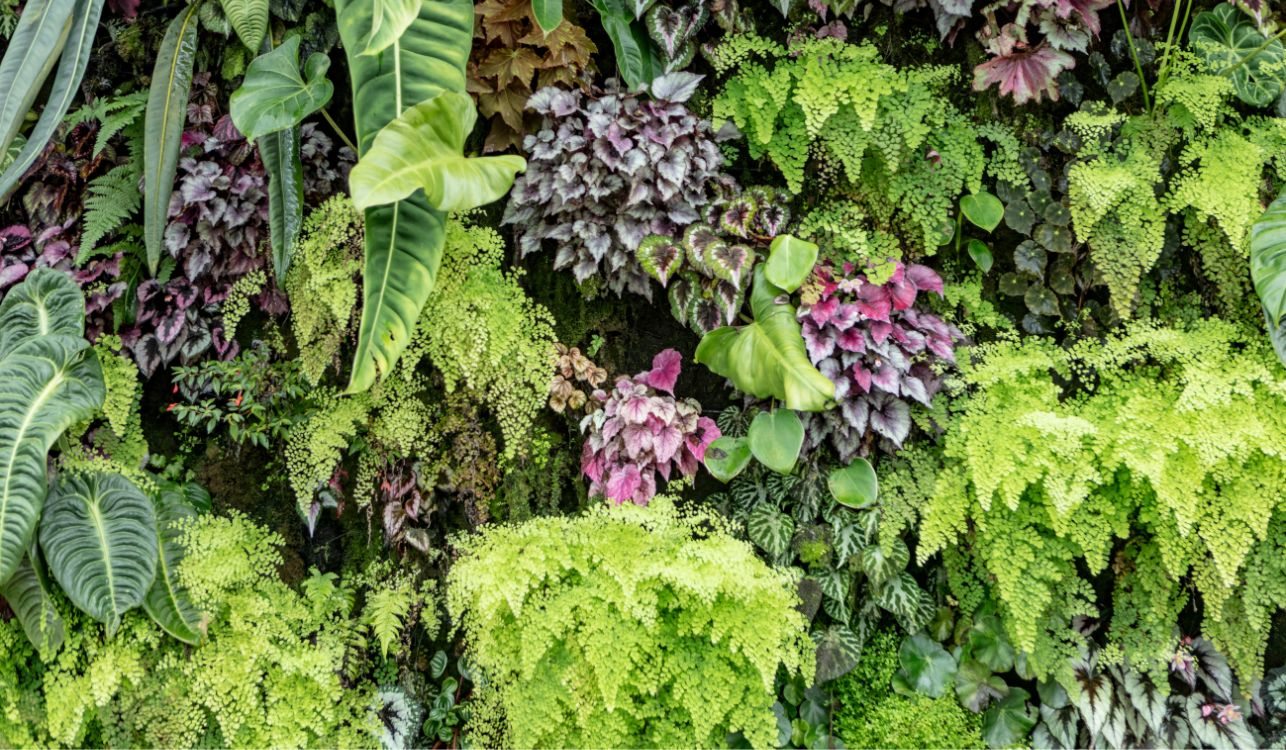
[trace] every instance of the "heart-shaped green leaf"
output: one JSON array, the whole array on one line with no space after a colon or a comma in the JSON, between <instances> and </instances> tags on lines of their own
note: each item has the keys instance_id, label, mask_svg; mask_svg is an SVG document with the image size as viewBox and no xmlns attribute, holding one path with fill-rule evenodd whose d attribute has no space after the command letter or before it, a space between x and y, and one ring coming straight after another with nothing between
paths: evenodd
<instances>
[{"instance_id":1,"label":"heart-shaped green leaf","mask_svg":"<svg viewBox=\"0 0 1286 750\"><path fill-rule=\"evenodd\" d=\"M985 273L989 272L993 264L993 257L990 249L986 244L979 240L975 239L969 239L966 244L966 248L968 253L979 269Z\"/></svg>"},{"instance_id":2,"label":"heart-shaped green leaf","mask_svg":"<svg viewBox=\"0 0 1286 750\"><path fill-rule=\"evenodd\" d=\"M242 85L231 96L230 113L235 126L246 138L251 140L298 125L304 118L325 106L333 94L333 86L326 75L331 61L323 53L313 53L306 61L302 76L299 65L299 50L301 37L295 35L276 48L257 57L249 65Z\"/></svg>"},{"instance_id":3,"label":"heart-shaped green leaf","mask_svg":"<svg viewBox=\"0 0 1286 750\"><path fill-rule=\"evenodd\" d=\"M715 440L707 447L704 457L705 466L715 478L722 482L727 483L740 474L747 466L751 458L751 451L749 443L746 438L724 436Z\"/></svg>"},{"instance_id":4,"label":"heart-shaped green leaf","mask_svg":"<svg viewBox=\"0 0 1286 750\"><path fill-rule=\"evenodd\" d=\"M369 13L345 16L341 16L342 21L359 25L348 33L353 37L363 41L360 55L369 56L376 55L399 41L418 16L422 0L365 0L371 5Z\"/></svg>"},{"instance_id":5,"label":"heart-shaped green leaf","mask_svg":"<svg viewBox=\"0 0 1286 750\"><path fill-rule=\"evenodd\" d=\"M1250 239L1251 272L1256 290L1269 319L1270 329L1278 326L1286 315L1286 192L1282 192L1251 228Z\"/></svg>"},{"instance_id":6,"label":"heart-shaped green leaf","mask_svg":"<svg viewBox=\"0 0 1286 750\"><path fill-rule=\"evenodd\" d=\"M269 0L221 0L222 7L228 20L247 49L253 51L258 50L267 30L269 14Z\"/></svg>"},{"instance_id":7,"label":"heart-shaped green leaf","mask_svg":"<svg viewBox=\"0 0 1286 750\"><path fill-rule=\"evenodd\" d=\"M468 157L463 155L464 142L477 120L472 98L463 93L445 91L405 111L377 134L371 147L351 170L350 183L354 204L360 209L395 203L422 188L431 207L440 211L463 211L495 201L507 192L517 173L525 169L525 160L518 156Z\"/></svg>"},{"instance_id":8,"label":"heart-shaped green leaf","mask_svg":"<svg viewBox=\"0 0 1286 750\"><path fill-rule=\"evenodd\" d=\"M786 292L793 292L803 284L816 263L819 248L816 244L787 235L779 235L772 240L768 258L765 265L765 275L768 280Z\"/></svg>"},{"instance_id":9,"label":"heart-shaped green leaf","mask_svg":"<svg viewBox=\"0 0 1286 750\"><path fill-rule=\"evenodd\" d=\"M1238 8L1230 3L1221 3L1210 10L1200 13L1193 22L1189 35L1190 46L1195 53L1204 58L1207 64L1215 73L1229 76L1239 99L1248 104L1260 107L1267 107L1282 93L1286 78L1281 68L1286 57L1286 47L1277 39L1268 39L1259 32L1252 21Z\"/></svg>"},{"instance_id":10,"label":"heart-shaped green leaf","mask_svg":"<svg viewBox=\"0 0 1286 750\"><path fill-rule=\"evenodd\" d=\"M772 412L761 412L753 419L748 432L748 439L750 451L756 459L767 467L781 474L789 474L793 470L803 444L804 436L803 423L791 409L778 409Z\"/></svg>"},{"instance_id":11,"label":"heart-shaped green leaf","mask_svg":"<svg viewBox=\"0 0 1286 750\"><path fill-rule=\"evenodd\" d=\"M878 478L874 469L865 458L857 457L848 466L832 471L828 478L828 486L832 495L837 502L848 507L859 509L868 507L874 504L878 497Z\"/></svg>"},{"instance_id":12,"label":"heart-shaped green leaf","mask_svg":"<svg viewBox=\"0 0 1286 750\"><path fill-rule=\"evenodd\" d=\"M976 226L988 232L993 231L999 224L1005 213L1004 205L996 196L985 191L963 196L960 200L960 207L965 217Z\"/></svg>"}]
</instances>

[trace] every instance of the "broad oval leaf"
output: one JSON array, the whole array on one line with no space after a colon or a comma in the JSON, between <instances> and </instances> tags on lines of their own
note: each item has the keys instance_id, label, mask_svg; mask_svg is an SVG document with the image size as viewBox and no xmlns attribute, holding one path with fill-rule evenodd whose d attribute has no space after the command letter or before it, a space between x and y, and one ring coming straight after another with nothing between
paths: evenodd
<instances>
[{"instance_id":1,"label":"broad oval leaf","mask_svg":"<svg viewBox=\"0 0 1286 750\"><path fill-rule=\"evenodd\" d=\"M67 274L50 268L38 268L29 273L23 281L11 289L0 302L0 360L24 341L41 336L55 335L81 338L84 330L85 304L81 290Z\"/></svg>"},{"instance_id":2,"label":"broad oval leaf","mask_svg":"<svg viewBox=\"0 0 1286 750\"><path fill-rule=\"evenodd\" d=\"M333 93L333 85L326 76L331 61L323 53L314 53L308 57L301 75L299 64L299 49L301 37L295 35L276 48L257 57L249 64L243 83L230 97L230 115L238 130L248 139L254 140L271 133L294 127L327 104Z\"/></svg>"},{"instance_id":3,"label":"broad oval leaf","mask_svg":"<svg viewBox=\"0 0 1286 750\"><path fill-rule=\"evenodd\" d=\"M560 26L563 20L563 0L533 0L532 5L533 14L537 23L543 32L548 33L553 31Z\"/></svg>"},{"instance_id":4,"label":"broad oval leaf","mask_svg":"<svg viewBox=\"0 0 1286 750\"><path fill-rule=\"evenodd\" d=\"M918 633L903 640L899 653L900 672L909 687L918 692L933 698L942 696L955 677L957 667L954 659L943 647L923 633Z\"/></svg>"},{"instance_id":5,"label":"broad oval leaf","mask_svg":"<svg viewBox=\"0 0 1286 750\"><path fill-rule=\"evenodd\" d=\"M151 500L128 480L118 474L91 474L86 476L64 474L51 494L41 519L40 541L53 575L69 598L76 606L107 626L109 634L114 634L125 612L142 603L156 575L158 556L156 517Z\"/></svg>"},{"instance_id":6,"label":"broad oval leaf","mask_svg":"<svg viewBox=\"0 0 1286 750\"><path fill-rule=\"evenodd\" d=\"M65 637L65 624L52 600L52 586L47 576L36 545L32 545L16 571L0 589L0 595L14 611L27 637L45 662L61 647Z\"/></svg>"},{"instance_id":7,"label":"broad oval leaf","mask_svg":"<svg viewBox=\"0 0 1286 750\"><path fill-rule=\"evenodd\" d=\"M405 107L428 99L445 90L465 91L465 68L471 48L474 19L473 4L464 0L444 0L420 3L419 15L392 46L378 55L360 55L365 46L359 29L371 27L364 19L375 9L369 0L336 0L340 34L345 47L353 89L353 106L359 151L364 155L370 148L378 131L399 115ZM381 373L389 371L408 344L422 308L434 286L445 239L445 213L431 209L424 195L418 192L395 204L368 209L365 213L365 258L362 317L348 392L367 391Z\"/></svg>"},{"instance_id":8,"label":"broad oval leaf","mask_svg":"<svg viewBox=\"0 0 1286 750\"><path fill-rule=\"evenodd\" d=\"M93 43L103 5L103 0L77 0L69 31L61 49L61 57L48 98L36 124L22 144L20 149L0 176L0 199L5 198L41 154L61 123L73 99L79 94L81 81L93 49ZM26 18L34 4L29 3L21 19ZM13 49L19 29L11 40L9 50ZM6 95L0 92L0 101L7 101ZM9 142L10 147L18 143L17 138ZM0 147L0 154L10 149Z\"/></svg>"},{"instance_id":9,"label":"broad oval leaf","mask_svg":"<svg viewBox=\"0 0 1286 750\"><path fill-rule=\"evenodd\" d=\"M864 639L848 625L835 624L813 636L816 646L816 663L817 667L816 682L820 684L838 678L851 671L858 664L864 644Z\"/></svg>"},{"instance_id":10,"label":"broad oval leaf","mask_svg":"<svg viewBox=\"0 0 1286 750\"><path fill-rule=\"evenodd\" d=\"M787 235L779 235L772 240L768 258L765 265L765 277L773 284L786 292L794 292L804 283L816 263L819 249L816 244Z\"/></svg>"},{"instance_id":11,"label":"broad oval leaf","mask_svg":"<svg viewBox=\"0 0 1286 750\"><path fill-rule=\"evenodd\" d=\"M794 468L803 444L804 432L802 421L791 409L780 409L770 412L759 412L752 421L748 433L748 443L750 451L759 462L770 469L781 474L790 474Z\"/></svg>"},{"instance_id":12,"label":"broad oval leaf","mask_svg":"<svg viewBox=\"0 0 1286 750\"><path fill-rule=\"evenodd\" d=\"M422 188L430 206L439 211L463 211L494 202L508 191L517 173L525 170L526 162L522 157L511 155L484 157L468 157L463 154L465 141L476 120L476 111L471 97L462 93L445 91L435 97L411 107L377 134L371 147L350 172L350 186L354 205L359 209L394 203Z\"/></svg>"},{"instance_id":13,"label":"broad oval leaf","mask_svg":"<svg viewBox=\"0 0 1286 750\"><path fill-rule=\"evenodd\" d=\"M1003 697L1008 691L1008 685L998 676L994 675L986 665L973 660L961 662L956 675L955 686L956 695L961 705L976 713L980 712L995 698Z\"/></svg>"},{"instance_id":14,"label":"broad oval leaf","mask_svg":"<svg viewBox=\"0 0 1286 750\"><path fill-rule=\"evenodd\" d=\"M198 2L194 2L181 11L169 26L158 51L153 71L145 115L144 176L144 242L150 272L155 276L164 248L164 233L175 178L183 128L185 122L194 62L197 50Z\"/></svg>"},{"instance_id":15,"label":"broad oval leaf","mask_svg":"<svg viewBox=\"0 0 1286 750\"><path fill-rule=\"evenodd\" d=\"M975 239L971 239L966 242L966 248L968 253L975 264L983 273L989 272L993 264L993 257L990 249L986 244L979 240Z\"/></svg>"},{"instance_id":16,"label":"broad oval leaf","mask_svg":"<svg viewBox=\"0 0 1286 750\"><path fill-rule=\"evenodd\" d=\"M746 438L724 436L715 440L707 447L703 461L708 471L717 479L722 482L727 483L737 476L746 468L751 458L751 451L749 443Z\"/></svg>"},{"instance_id":17,"label":"broad oval leaf","mask_svg":"<svg viewBox=\"0 0 1286 750\"><path fill-rule=\"evenodd\" d=\"M971 223L987 232L993 231L1004 217L1005 211L1003 203L994 195L986 191L982 191L974 194L962 196L960 200L960 207L964 215Z\"/></svg>"},{"instance_id":18,"label":"broad oval leaf","mask_svg":"<svg viewBox=\"0 0 1286 750\"><path fill-rule=\"evenodd\" d=\"M814 367L808 357L794 307L787 302L776 299L783 292L765 278L761 267L757 267L750 302L755 321L743 327L721 327L705 335L697 347L695 358L715 373L729 379L739 391L761 398L775 398L784 402L789 409L804 411L823 411L833 402L835 385Z\"/></svg>"},{"instance_id":19,"label":"broad oval leaf","mask_svg":"<svg viewBox=\"0 0 1286 750\"><path fill-rule=\"evenodd\" d=\"M833 470L828 477L828 487L834 499L839 503L851 508L860 509L873 505L878 500L878 478L874 469L865 458L857 457L847 466Z\"/></svg>"},{"instance_id":20,"label":"broad oval leaf","mask_svg":"<svg viewBox=\"0 0 1286 750\"><path fill-rule=\"evenodd\" d=\"M12 36L8 39L4 56L0 63L0 151L5 151L18 133L44 82L59 57L70 30L75 0L33 0L25 5Z\"/></svg>"},{"instance_id":21,"label":"broad oval leaf","mask_svg":"<svg viewBox=\"0 0 1286 750\"><path fill-rule=\"evenodd\" d=\"M180 486L167 484L160 489L156 496L157 551L157 569L155 577L142 603L146 612L166 633L183 642L196 645L205 640L208 617L195 606L178 580L177 569L183 557L181 539L184 520L197 516L197 509L191 504Z\"/></svg>"},{"instance_id":22,"label":"broad oval leaf","mask_svg":"<svg viewBox=\"0 0 1286 750\"><path fill-rule=\"evenodd\" d=\"M246 48L252 52L259 49L267 30L269 11L269 0L221 0L222 7L228 20Z\"/></svg>"},{"instance_id":23,"label":"broad oval leaf","mask_svg":"<svg viewBox=\"0 0 1286 750\"><path fill-rule=\"evenodd\" d=\"M1252 226L1250 234L1250 250L1251 272L1256 291L1268 316L1270 329L1276 327L1286 315L1286 190L1271 203L1267 210Z\"/></svg>"},{"instance_id":24,"label":"broad oval leaf","mask_svg":"<svg viewBox=\"0 0 1286 750\"><path fill-rule=\"evenodd\" d=\"M1282 93L1284 84L1283 64L1286 60L1286 47L1277 39L1265 38L1246 15L1232 3L1222 3L1200 14L1194 20L1189 33L1189 42L1193 51L1203 58L1215 74L1229 76L1239 99L1248 104L1260 107L1269 106Z\"/></svg>"},{"instance_id":25,"label":"broad oval leaf","mask_svg":"<svg viewBox=\"0 0 1286 750\"><path fill-rule=\"evenodd\" d=\"M48 335L30 339L20 344L0 362L0 382L6 385L0 392L0 582L6 581L14 573L31 542L44 505L47 490L46 455L56 439L72 424L89 419L101 407L105 394L100 364L83 339L56 335Z\"/></svg>"}]
</instances>

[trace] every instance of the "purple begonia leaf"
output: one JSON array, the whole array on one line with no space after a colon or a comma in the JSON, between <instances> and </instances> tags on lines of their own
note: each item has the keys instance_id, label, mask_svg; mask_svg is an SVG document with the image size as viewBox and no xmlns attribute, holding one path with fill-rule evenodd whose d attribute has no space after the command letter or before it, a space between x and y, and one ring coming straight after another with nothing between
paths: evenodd
<instances>
[{"instance_id":1,"label":"purple begonia leaf","mask_svg":"<svg viewBox=\"0 0 1286 750\"><path fill-rule=\"evenodd\" d=\"M638 466L633 464L626 464L614 468L609 477L606 489L606 497L618 503L633 502L635 494L641 484L641 474Z\"/></svg>"},{"instance_id":2,"label":"purple begonia leaf","mask_svg":"<svg viewBox=\"0 0 1286 750\"><path fill-rule=\"evenodd\" d=\"M653 359L651 371L647 373L646 384L659 391L664 391L673 395L673 389L681 370L682 357L677 350L670 348L658 353Z\"/></svg>"},{"instance_id":3,"label":"purple begonia leaf","mask_svg":"<svg viewBox=\"0 0 1286 750\"><path fill-rule=\"evenodd\" d=\"M899 447L909 434L911 423L909 408L906 403L886 394L879 394L872 399L872 408L869 419L871 427L875 432L889 440Z\"/></svg>"},{"instance_id":4,"label":"purple begonia leaf","mask_svg":"<svg viewBox=\"0 0 1286 750\"><path fill-rule=\"evenodd\" d=\"M1057 78L1061 72L1073 68L1075 59L1068 53L1043 44L1033 48L1011 39L1000 43L1001 55L974 68L973 89L980 92L991 86L998 85L1001 95L1011 95L1017 104L1040 101L1043 95L1053 100L1059 99Z\"/></svg>"}]
</instances>

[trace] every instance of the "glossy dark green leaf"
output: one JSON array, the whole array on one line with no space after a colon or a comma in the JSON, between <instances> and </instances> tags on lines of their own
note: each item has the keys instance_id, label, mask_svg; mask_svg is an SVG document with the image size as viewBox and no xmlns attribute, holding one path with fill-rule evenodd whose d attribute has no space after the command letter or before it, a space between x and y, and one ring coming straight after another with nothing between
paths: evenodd
<instances>
[{"instance_id":1,"label":"glossy dark green leaf","mask_svg":"<svg viewBox=\"0 0 1286 750\"><path fill-rule=\"evenodd\" d=\"M961 663L957 672L955 682L955 693L961 705L975 713L979 713L994 699L1004 696L1008 691L1008 685L998 676L994 675L986 665L974 660L969 660Z\"/></svg>"},{"instance_id":2,"label":"glossy dark green leaf","mask_svg":"<svg viewBox=\"0 0 1286 750\"><path fill-rule=\"evenodd\" d=\"M1286 61L1286 48L1281 41L1264 37L1246 14L1232 3L1222 3L1197 15L1189 32L1189 44L1193 51L1204 59L1214 73L1229 76L1239 100L1258 107L1268 107L1281 94L1286 83L1286 73L1282 70Z\"/></svg>"},{"instance_id":3,"label":"glossy dark green leaf","mask_svg":"<svg viewBox=\"0 0 1286 750\"><path fill-rule=\"evenodd\" d=\"M183 487L167 483L157 493L156 502L157 546L158 554L156 575L142 603L146 612L169 636L196 646L205 640L208 617L195 606L178 578L178 568L184 554L181 540L184 521L197 515L198 511L188 498Z\"/></svg>"},{"instance_id":4,"label":"glossy dark green leaf","mask_svg":"<svg viewBox=\"0 0 1286 750\"><path fill-rule=\"evenodd\" d=\"M1275 328L1286 316L1286 190L1271 203L1267 210L1252 226L1250 234L1250 250L1251 272L1257 294L1268 316L1270 328Z\"/></svg>"},{"instance_id":5,"label":"glossy dark green leaf","mask_svg":"<svg viewBox=\"0 0 1286 750\"><path fill-rule=\"evenodd\" d=\"M300 157L300 128L296 126L263 136L256 141L268 178L270 240L274 270L279 286L284 286L285 277L292 260L304 214L303 169Z\"/></svg>"},{"instance_id":6,"label":"glossy dark green leaf","mask_svg":"<svg viewBox=\"0 0 1286 750\"><path fill-rule=\"evenodd\" d=\"M900 673L909 687L917 692L935 698L942 696L955 677L957 666L952 656L939 644L922 632L904 639L899 652Z\"/></svg>"},{"instance_id":7,"label":"glossy dark green leaf","mask_svg":"<svg viewBox=\"0 0 1286 750\"><path fill-rule=\"evenodd\" d=\"M616 65L621 78L631 90L640 90L663 72L663 67L644 27L623 0L592 0L592 4L599 13L602 24L614 48Z\"/></svg>"},{"instance_id":8,"label":"glossy dark green leaf","mask_svg":"<svg viewBox=\"0 0 1286 750\"><path fill-rule=\"evenodd\" d=\"M144 241L150 273L156 274L164 248L164 230L168 220L168 210L175 178L197 46L198 9L202 3L198 0L182 10L169 26L158 51L152 75L145 118L144 161Z\"/></svg>"},{"instance_id":9,"label":"glossy dark green leaf","mask_svg":"<svg viewBox=\"0 0 1286 750\"><path fill-rule=\"evenodd\" d=\"M299 63L300 36L293 36L274 49L258 56L249 64L243 83L230 97L230 114L238 130L249 140L257 140L265 135L298 126L306 117L325 106L333 94L333 86L327 77L330 61L326 55L317 52L309 56L301 73Z\"/></svg>"},{"instance_id":10,"label":"glossy dark green leaf","mask_svg":"<svg viewBox=\"0 0 1286 750\"><path fill-rule=\"evenodd\" d=\"M740 474L749 463L752 456L749 442L746 438L725 436L717 439L708 446L704 456L704 463L708 471L717 479L722 482L727 483Z\"/></svg>"},{"instance_id":11,"label":"glossy dark green leaf","mask_svg":"<svg viewBox=\"0 0 1286 750\"><path fill-rule=\"evenodd\" d=\"M984 740L988 743L989 747L997 749L1023 745L1036 722L1034 713L1028 705L1029 693L1021 688L1011 688L1006 696L992 704L983 715L982 726Z\"/></svg>"},{"instance_id":12,"label":"glossy dark green leaf","mask_svg":"<svg viewBox=\"0 0 1286 750\"><path fill-rule=\"evenodd\" d=\"M986 614L976 618L968 636L968 640L970 651L974 658L992 670L998 672L1006 672L1013 668L1015 654L1004 633L1003 627L999 619L994 615Z\"/></svg>"},{"instance_id":13,"label":"glossy dark green leaf","mask_svg":"<svg viewBox=\"0 0 1286 750\"><path fill-rule=\"evenodd\" d=\"M976 239L971 239L966 242L966 248L968 253L975 264L983 273L989 272L993 265L993 256L989 247L981 241Z\"/></svg>"},{"instance_id":14,"label":"glossy dark green leaf","mask_svg":"<svg viewBox=\"0 0 1286 750\"><path fill-rule=\"evenodd\" d=\"M65 623L53 602L53 583L49 579L45 570L36 545L32 545L12 576L0 589L0 595L15 613L28 639L44 661L48 662L61 646L65 638Z\"/></svg>"}]
</instances>

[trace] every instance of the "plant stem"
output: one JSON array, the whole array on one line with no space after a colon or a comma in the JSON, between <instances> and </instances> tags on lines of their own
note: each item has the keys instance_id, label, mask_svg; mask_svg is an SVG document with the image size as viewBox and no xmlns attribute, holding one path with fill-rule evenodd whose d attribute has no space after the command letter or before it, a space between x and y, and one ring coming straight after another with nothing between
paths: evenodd
<instances>
[{"instance_id":1,"label":"plant stem","mask_svg":"<svg viewBox=\"0 0 1286 750\"><path fill-rule=\"evenodd\" d=\"M331 116L327 110L323 108L320 112L340 139L353 151L356 156L359 152L358 148Z\"/></svg>"},{"instance_id":2,"label":"plant stem","mask_svg":"<svg viewBox=\"0 0 1286 750\"><path fill-rule=\"evenodd\" d=\"M1286 36L1286 28L1267 39L1258 47L1235 64L1220 73L1223 76L1228 76L1250 61L1276 41Z\"/></svg>"},{"instance_id":3,"label":"plant stem","mask_svg":"<svg viewBox=\"0 0 1286 750\"><path fill-rule=\"evenodd\" d=\"M1116 4L1119 10L1130 51L1133 59L1140 84L1146 110L1151 113L1152 109L1149 96L1143 69L1137 51L1124 6L1122 0L1117 0Z\"/></svg>"},{"instance_id":4,"label":"plant stem","mask_svg":"<svg viewBox=\"0 0 1286 750\"><path fill-rule=\"evenodd\" d=\"M1159 87L1167 79L1169 63L1171 51L1176 39L1176 26L1183 4L1183 0L1177 0L1174 6L1165 44L1165 49L1162 55L1161 61L1158 67L1158 77L1157 82Z\"/></svg>"}]
</instances>

